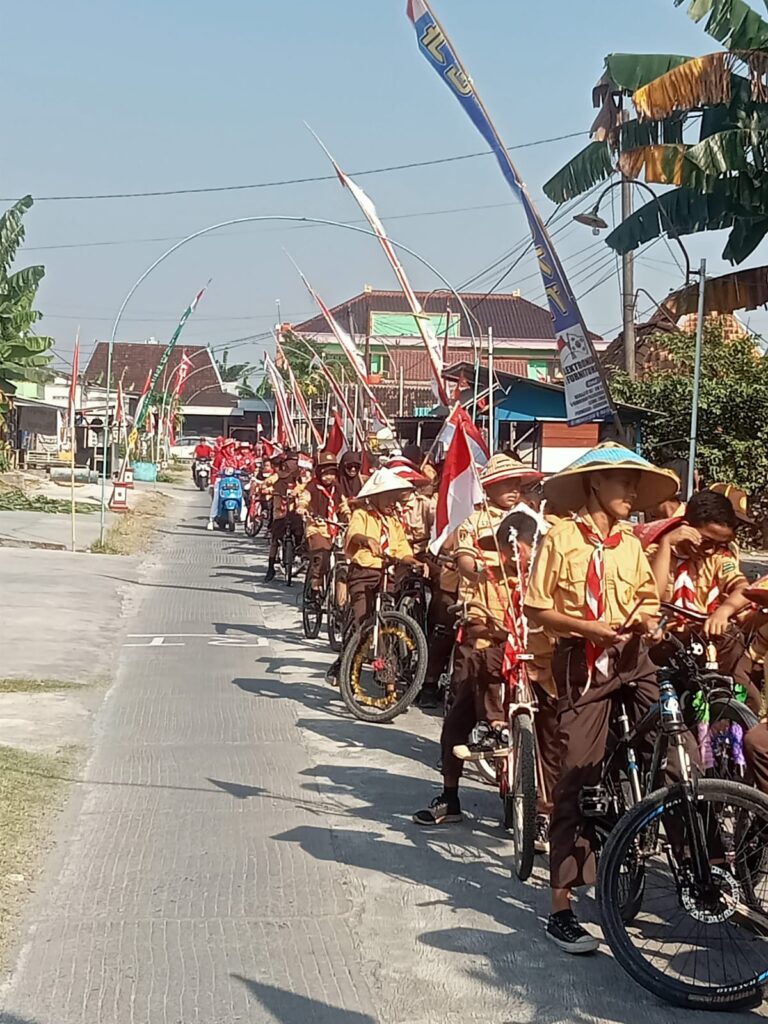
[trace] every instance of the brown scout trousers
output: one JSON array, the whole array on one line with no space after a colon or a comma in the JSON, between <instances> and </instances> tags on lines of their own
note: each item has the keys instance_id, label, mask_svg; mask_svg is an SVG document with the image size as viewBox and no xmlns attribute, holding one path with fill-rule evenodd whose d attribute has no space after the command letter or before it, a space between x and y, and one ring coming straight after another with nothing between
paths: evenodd
<instances>
[{"instance_id":1,"label":"brown scout trousers","mask_svg":"<svg viewBox=\"0 0 768 1024\"><path fill-rule=\"evenodd\" d=\"M467 743L471 731L479 720L494 721L504 717L500 701L503 642L478 651L469 639L458 646L452 688L455 694L454 702L444 721L441 737L441 751L444 776L459 777L464 763L453 755L453 746ZM538 808L539 813L548 813L551 807L550 798L558 779L559 763L557 743L557 704L538 684L533 683L539 705L535 720L541 772L541 781Z\"/></svg>"},{"instance_id":2,"label":"brown scout trousers","mask_svg":"<svg viewBox=\"0 0 768 1024\"><path fill-rule=\"evenodd\" d=\"M353 623L355 627L362 624L372 615L377 592L382 584L382 569L364 568L350 562L347 578L349 601L352 613Z\"/></svg>"},{"instance_id":3,"label":"brown scout trousers","mask_svg":"<svg viewBox=\"0 0 768 1024\"><path fill-rule=\"evenodd\" d=\"M331 539L315 532L307 538L307 544L311 557L310 567L309 571L312 588L316 590L320 589L324 578L328 573L330 565L330 554L333 543Z\"/></svg>"},{"instance_id":4,"label":"brown scout trousers","mask_svg":"<svg viewBox=\"0 0 768 1024\"><path fill-rule=\"evenodd\" d=\"M623 685L623 695L632 726L658 697L656 669L638 638L631 638L619 653L615 676L607 681L594 682L587 688L587 672L584 641L580 639L559 640L556 646L552 666L559 700L558 739L561 768L560 778L554 790L554 803L550 825L550 884L553 889L564 889L591 884L595 881L594 831L590 821L581 817L579 798L582 787L599 785L609 738L609 729L615 702ZM693 765L699 762L698 748L692 735L685 735L686 748Z\"/></svg>"}]
</instances>

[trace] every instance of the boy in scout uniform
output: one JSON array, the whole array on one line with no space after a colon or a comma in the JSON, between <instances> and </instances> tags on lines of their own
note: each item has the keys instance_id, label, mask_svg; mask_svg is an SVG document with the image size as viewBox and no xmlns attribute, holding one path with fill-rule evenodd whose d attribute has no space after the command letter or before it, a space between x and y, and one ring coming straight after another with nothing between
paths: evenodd
<instances>
[{"instance_id":1,"label":"boy in scout uniform","mask_svg":"<svg viewBox=\"0 0 768 1024\"><path fill-rule=\"evenodd\" d=\"M546 934L559 947L574 954L597 950L599 941L582 928L570 907L573 887L591 884L595 880L594 835L578 809L581 787L599 784L615 697L624 682L633 681L634 704L630 713L640 714L658 694L654 667L640 645L640 635L656 631L659 602L656 581L640 544L626 520L634 508L641 510L675 496L679 480L671 471L657 469L636 453L612 442L593 448L544 484L545 497L571 516L562 519L542 538L528 585L525 609L529 621L541 626L556 642L552 666L559 702L560 779L555 787L550 832L550 880L552 903Z\"/></svg>"},{"instance_id":2,"label":"boy in scout uniform","mask_svg":"<svg viewBox=\"0 0 768 1024\"><path fill-rule=\"evenodd\" d=\"M493 747L499 745L501 738L493 733L505 725L500 699L501 672L505 645L509 634L508 617L518 582L508 565L503 563L496 534L503 520L520 501L523 487L543 476L507 455L500 454L492 457L480 475L486 501L458 528L455 555L460 577L459 600L468 602L467 621L457 656L463 675L453 680L455 700L443 723L441 738L443 790L428 807L415 813L412 821L426 827L462 821L458 790L464 763L454 754L454 747L465 745L474 726L480 721L488 722Z\"/></svg>"},{"instance_id":3,"label":"boy in scout uniform","mask_svg":"<svg viewBox=\"0 0 768 1024\"><path fill-rule=\"evenodd\" d=\"M328 573L333 542L339 530L340 496L338 485L338 468L336 458L332 452L326 451L318 453L313 478L296 498L297 511L305 518L305 535L311 558L309 570L311 588L313 597L321 590L324 578Z\"/></svg>"}]
</instances>

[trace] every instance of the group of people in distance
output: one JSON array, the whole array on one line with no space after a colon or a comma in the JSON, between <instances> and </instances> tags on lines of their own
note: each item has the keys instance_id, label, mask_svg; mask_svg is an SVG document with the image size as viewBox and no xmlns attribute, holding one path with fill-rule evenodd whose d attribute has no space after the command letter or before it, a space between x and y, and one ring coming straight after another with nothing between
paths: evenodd
<instances>
[{"instance_id":1,"label":"group of people in distance","mask_svg":"<svg viewBox=\"0 0 768 1024\"><path fill-rule=\"evenodd\" d=\"M581 926L572 908L573 890L595 882L594 835L580 812L579 790L599 783L617 691L632 681L630 715L635 721L659 695L651 649L659 642L660 600L707 616L703 629L721 671L734 677L738 691L761 719L744 737L744 752L757 788L768 794L768 732L763 677L768 641L768 578L750 584L740 567L735 531L746 512L745 497L722 484L696 491L687 503L681 502L679 477L618 443L603 443L548 479L510 454L495 454L478 472L484 498L434 555L430 550L441 471L412 446L371 468L369 455L319 453L311 468L301 469L298 453L286 453L256 472L274 513L266 583L274 579L278 540L288 528L306 536L313 590L320 591L333 542L344 531L349 622L356 625L368 618L388 560L419 566L430 581L429 656L421 706L436 706L438 681L453 653L452 702L443 722L441 741L443 786L429 805L413 814L414 823L431 829L462 821L459 789L466 746L491 752L509 743L500 693L516 659L523 655L539 707L535 717L540 764L536 849L549 855L551 909L545 933L559 948L576 954L596 950L599 940ZM692 764L701 764L703 737L690 732L686 738ZM455 605L464 608L464 624L456 637ZM327 673L334 683L338 662Z\"/></svg>"}]
</instances>

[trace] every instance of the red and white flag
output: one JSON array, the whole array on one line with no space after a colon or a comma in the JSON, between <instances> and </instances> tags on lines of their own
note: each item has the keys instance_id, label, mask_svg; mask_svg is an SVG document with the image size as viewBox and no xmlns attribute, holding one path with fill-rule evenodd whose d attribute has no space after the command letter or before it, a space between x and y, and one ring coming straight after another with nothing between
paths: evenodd
<instances>
[{"instance_id":1,"label":"red and white flag","mask_svg":"<svg viewBox=\"0 0 768 1024\"><path fill-rule=\"evenodd\" d=\"M286 368L288 372L291 390L299 409L313 436L318 446L322 446L322 437L319 431L314 425L306 400L296 379L289 361L284 356Z\"/></svg>"},{"instance_id":2,"label":"red and white flag","mask_svg":"<svg viewBox=\"0 0 768 1024\"><path fill-rule=\"evenodd\" d=\"M271 459L281 454L283 450L281 446L273 441L265 438L262 443L263 445L263 452L264 458L268 458Z\"/></svg>"},{"instance_id":3,"label":"red and white flag","mask_svg":"<svg viewBox=\"0 0 768 1024\"><path fill-rule=\"evenodd\" d=\"M173 392L174 397L179 396L183 390L188 376L192 367L192 360L184 349L176 374Z\"/></svg>"},{"instance_id":4,"label":"red and white flag","mask_svg":"<svg viewBox=\"0 0 768 1024\"><path fill-rule=\"evenodd\" d=\"M257 418L256 430L258 439L259 438L260 440L263 433L263 424L261 415L258 415Z\"/></svg>"},{"instance_id":5,"label":"red and white flag","mask_svg":"<svg viewBox=\"0 0 768 1024\"><path fill-rule=\"evenodd\" d=\"M488 446L480 431L465 409L461 405L456 405L447 418L437 437L437 441L441 442L449 451L458 426L460 425L466 436L474 461L481 467L485 466L490 457Z\"/></svg>"},{"instance_id":6,"label":"red and white flag","mask_svg":"<svg viewBox=\"0 0 768 1024\"><path fill-rule=\"evenodd\" d=\"M122 427L125 420L125 409L122 382L119 380L117 387L116 409L114 423L118 428Z\"/></svg>"},{"instance_id":7,"label":"red and white flag","mask_svg":"<svg viewBox=\"0 0 768 1024\"><path fill-rule=\"evenodd\" d=\"M75 425L77 393L79 369L80 346L79 335L79 331L77 332L73 353L71 380L69 394L68 411L69 429L73 429Z\"/></svg>"},{"instance_id":8,"label":"red and white flag","mask_svg":"<svg viewBox=\"0 0 768 1024\"><path fill-rule=\"evenodd\" d=\"M463 426L459 425L455 429L442 470L437 502L433 535L429 548L433 554L437 554L451 533L472 514L476 505L482 501L483 494L467 436Z\"/></svg>"},{"instance_id":9,"label":"red and white flag","mask_svg":"<svg viewBox=\"0 0 768 1024\"><path fill-rule=\"evenodd\" d=\"M338 461L345 452L349 450L348 444L344 434L341 418L338 411L334 411L332 423L330 427L324 448L324 451L330 452L335 456Z\"/></svg>"},{"instance_id":10,"label":"red and white flag","mask_svg":"<svg viewBox=\"0 0 768 1024\"><path fill-rule=\"evenodd\" d=\"M283 446L287 445L295 450L299 447L290 411L285 387L285 383L269 357L265 354L265 367L269 376L275 401L277 427L276 434L278 443Z\"/></svg>"}]
</instances>

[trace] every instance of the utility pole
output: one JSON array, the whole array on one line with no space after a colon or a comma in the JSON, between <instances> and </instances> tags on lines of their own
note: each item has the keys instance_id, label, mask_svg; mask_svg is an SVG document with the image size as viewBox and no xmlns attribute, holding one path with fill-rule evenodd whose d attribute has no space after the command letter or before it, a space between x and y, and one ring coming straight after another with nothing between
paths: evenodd
<instances>
[{"instance_id":1,"label":"utility pole","mask_svg":"<svg viewBox=\"0 0 768 1024\"><path fill-rule=\"evenodd\" d=\"M634 252L628 251L622 257L623 328L623 335L626 372L630 378L634 379L636 375L636 340L635 319L636 299L634 281ZM621 211L622 221L626 221L632 213L632 182L627 176L623 174L621 190ZM625 110L621 118L625 123L629 118L629 112Z\"/></svg>"},{"instance_id":2,"label":"utility pole","mask_svg":"<svg viewBox=\"0 0 768 1024\"><path fill-rule=\"evenodd\" d=\"M495 407L494 403L495 393L494 343L492 327L488 327L488 421L489 425L488 438L488 442L489 452L491 456L495 453L495 443L496 439L495 426Z\"/></svg>"},{"instance_id":3,"label":"utility pole","mask_svg":"<svg viewBox=\"0 0 768 1024\"><path fill-rule=\"evenodd\" d=\"M696 453L697 449L698 415L698 407L699 403L705 310L706 260L702 259L699 271L699 287L697 321L696 327L692 401L689 446L689 455L686 499L690 499L694 491Z\"/></svg>"}]
</instances>

